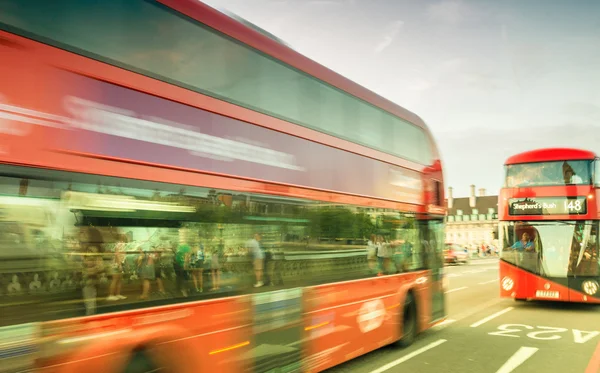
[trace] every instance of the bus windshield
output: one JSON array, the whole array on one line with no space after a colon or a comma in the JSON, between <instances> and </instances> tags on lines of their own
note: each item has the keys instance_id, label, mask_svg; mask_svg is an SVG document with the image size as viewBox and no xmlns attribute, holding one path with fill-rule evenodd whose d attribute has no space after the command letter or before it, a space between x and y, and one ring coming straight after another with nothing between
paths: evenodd
<instances>
[{"instance_id":1,"label":"bus windshield","mask_svg":"<svg viewBox=\"0 0 600 373\"><path fill-rule=\"evenodd\" d=\"M579 160L577 161L560 161L531 163L508 165L506 167L506 187L544 186L561 185L589 185L591 182L591 160Z\"/></svg>"},{"instance_id":2,"label":"bus windshield","mask_svg":"<svg viewBox=\"0 0 600 373\"><path fill-rule=\"evenodd\" d=\"M568 221L530 222L500 222L500 229L503 240L503 247L501 258L528 271L548 277L585 276L597 276L600 272L600 266L598 242L598 221Z\"/></svg>"}]
</instances>

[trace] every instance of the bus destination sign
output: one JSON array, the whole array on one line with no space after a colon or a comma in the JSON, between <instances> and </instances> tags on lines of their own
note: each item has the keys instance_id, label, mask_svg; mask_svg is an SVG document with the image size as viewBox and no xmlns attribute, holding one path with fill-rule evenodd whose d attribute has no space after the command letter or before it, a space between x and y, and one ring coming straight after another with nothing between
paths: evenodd
<instances>
[{"instance_id":1,"label":"bus destination sign","mask_svg":"<svg viewBox=\"0 0 600 373\"><path fill-rule=\"evenodd\" d=\"M582 215L587 213L587 202L586 197L543 197L516 199L509 199L509 215Z\"/></svg>"}]
</instances>

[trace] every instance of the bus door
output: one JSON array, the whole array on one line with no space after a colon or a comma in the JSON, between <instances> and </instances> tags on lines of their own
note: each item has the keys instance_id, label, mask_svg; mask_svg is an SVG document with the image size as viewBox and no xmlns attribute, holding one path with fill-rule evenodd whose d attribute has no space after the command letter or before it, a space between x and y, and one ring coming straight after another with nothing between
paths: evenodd
<instances>
[{"instance_id":1,"label":"bus door","mask_svg":"<svg viewBox=\"0 0 600 373\"><path fill-rule=\"evenodd\" d=\"M302 366L304 329L302 321L302 297L303 293L301 287L283 290L258 293L252 296L252 304L254 317L252 339L250 343L252 347L243 359L250 363L250 371L255 373L266 372L300 372L304 370Z\"/></svg>"},{"instance_id":2,"label":"bus door","mask_svg":"<svg viewBox=\"0 0 600 373\"><path fill-rule=\"evenodd\" d=\"M443 251L445 246L444 225L443 220L429 220L427 223L427 229L425 229L425 239L429 246L428 250L430 250L428 267L431 271L432 320L439 320L445 316L444 286L443 287L444 255Z\"/></svg>"},{"instance_id":3,"label":"bus door","mask_svg":"<svg viewBox=\"0 0 600 373\"><path fill-rule=\"evenodd\" d=\"M569 292L569 300L576 302L587 302L600 303L600 260L598 238L598 221L578 222L575 227L571 248L571 254L569 260L568 282Z\"/></svg>"}]
</instances>

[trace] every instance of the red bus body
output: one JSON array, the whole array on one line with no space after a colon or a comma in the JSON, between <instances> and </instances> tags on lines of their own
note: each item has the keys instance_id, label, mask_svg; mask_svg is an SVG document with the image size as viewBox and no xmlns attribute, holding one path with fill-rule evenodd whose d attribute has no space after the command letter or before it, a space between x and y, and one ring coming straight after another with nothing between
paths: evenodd
<instances>
[{"instance_id":1,"label":"red bus body","mask_svg":"<svg viewBox=\"0 0 600 373\"><path fill-rule=\"evenodd\" d=\"M600 278L597 239L599 212L597 181L597 155L585 150L562 148L532 150L510 157L506 162L506 181L499 197L499 214L501 238L503 249L500 264L500 296L523 300L532 299L571 302L600 303L600 293L596 287ZM580 174L578 179L568 178L576 168L575 174ZM529 244L523 238L524 233L528 234ZM511 250L511 246L520 248Z\"/></svg>"},{"instance_id":2,"label":"red bus body","mask_svg":"<svg viewBox=\"0 0 600 373\"><path fill-rule=\"evenodd\" d=\"M10 336L12 345L0 346L0 354L8 363L0 369L34 368L44 372L120 372L139 350L149 355L154 364L173 372L212 371L226 372L263 371L285 366L288 371L318 372L403 338L404 309L409 295L416 305L419 332L445 319L442 282L443 254L443 182L441 164L435 144L425 124L417 116L199 2L190 0L161 0L157 6L189 22L195 22L365 102L421 129L430 147L432 160L427 164L394 155L184 87L77 51L21 30L17 14L26 14L17 2L0 9L0 37L0 151L1 175L11 180L21 179L18 196L22 199L38 186L65 183L63 194L96 184L110 195L115 188L181 188L217 191L221 205L227 207L240 196L298 202L299 209L314 203L375 211L398 211L430 233L417 239L440 243L421 255L431 255L409 270L385 275L308 285L274 287L180 301L118 307L86 316L75 309L81 305L75 301L43 302L8 283L27 278L32 295L35 291L33 272L27 269L11 270L9 259L1 259L0 296L15 291L15 298L4 297L0 342ZM288 301L283 315L276 310L261 310L261 304ZM37 271L47 283L51 287L51 270ZM261 161L242 163L252 153ZM169 56L174 66L182 61L176 54ZM240 56L229 56L240 63L244 63ZM78 316L58 316L72 311ZM105 306L98 300L98 310ZM263 211L261 216L274 217Z\"/></svg>"}]
</instances>

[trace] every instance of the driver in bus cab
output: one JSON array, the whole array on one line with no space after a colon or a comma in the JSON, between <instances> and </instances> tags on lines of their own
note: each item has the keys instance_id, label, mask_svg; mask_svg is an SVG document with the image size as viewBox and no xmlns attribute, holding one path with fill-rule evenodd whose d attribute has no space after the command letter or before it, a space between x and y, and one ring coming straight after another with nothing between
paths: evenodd
<instances>
[{"instance_id":1,"label":"driver in bus cab","mask_svg":"<svg viewBox=\"0 0 600 373\"><path fill-rule=\"evenodd\" d=\"M581 184L583 183L583 179L575 173L573 169L569 166L567 164L567 166L564 170L563 177L564 175L564 180L565 184Z\"/></svg>"},{"instance_id":2,"label":"driver in bus cab","mask_svg":"<svg viewBox=\"0 0 600 373\"><path fill-rule=\"evenodd\" d=\"M510 249L515 250L521 252L525 251L526 252L534 252L535 250L535 246L533 242L530 238L529 233L525 232L522 235L521 240L518 241L513 244L510 248Z\"/></svg>"}]
</instances>

